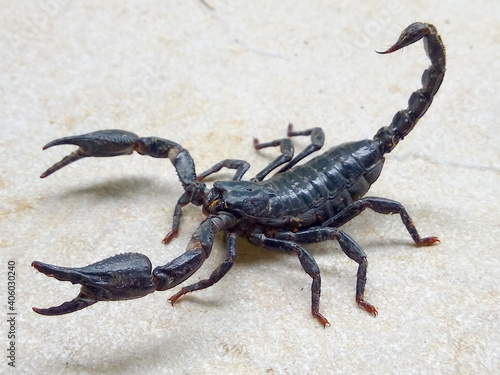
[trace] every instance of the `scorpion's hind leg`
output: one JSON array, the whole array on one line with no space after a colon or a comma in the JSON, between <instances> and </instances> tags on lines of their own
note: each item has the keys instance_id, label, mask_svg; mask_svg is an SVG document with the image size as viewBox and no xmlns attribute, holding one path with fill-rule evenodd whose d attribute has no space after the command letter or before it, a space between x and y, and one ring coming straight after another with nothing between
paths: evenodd
<instances>
[{"instance_id":1,"label":"scorpion's hind leg","mask_svg":"<svg viewBox=\"0 0 500 375\"><path fill-rule=\"evenodd\" d=\"M235 174L232 179L234 181L239 181L247 171L251 165L249 163L243 160L235 159L225 159L197 176L197 181L201 181L210 175L219 171L224 167L230 169L236 169Z\"/></svg>"},{"instance_id":2,"label":"scorpion's hind leg","mask_svg":"<svg viewBox=\"0 0 500 375\"><path fill-rule=\"evenodd\" d=\"M311 136L311 143L298 155L292 159L294 153L294 149L291 141L287 138L281 139L266 143L259 143L257 139L254 139L254 146L256 150L268 147L280 146L282 154L274 160L265 168L254 177L253 180L258 181L262 180L273 170L281 165L286 164L276 173L281 173L289 169L310 154L322 148L324 141L324 131L320 128L313 128L302 131L293 131L293 125L289 123L287 134L288 137L301 136Z\"/></svg>"},{"instance_id":3,"label":"scorpion's hind leg","mask_svg":"<svg viewBox=\"0 0 500 375\"><path fill-rule=\"evenodd\" d=\"M296 156L289 162L277 172L280 173L285 171L291 168L300 161L312 153L319 150L323 147L325 138L324 133L322 129L318 127L309 129L302 131L293 131L293 125L289 123L287 135L288 137L301 136L311 136L311 142L300 154Z\"/></svg>"},{"instance_id":4,"label":"scorpion's hind leg","mask_svg":"<svg viewBox=\"0 0 500 375\"><path fill-rule=\"evenodd\" d=\"M209 278L187 286L182 288L181 290L168 299L173 304L179 298L184 295L191 292L207 288L213 285L225 276L232 267L236 259L235 243L236 241L236 234L232 233L228 235L226 246L227 253L227 257L221 265L216 269L212 273Z\"/></svg>"},{"instance_id":5,"label":"scorpion's hind leg","mask_svg":"<svg viewBox=\"0 0 500 375\"><path fill-rule=\"evenodd\" d=\"M306 230L297 232L281 232L276 234L276 239L292 241L303 244L316 243L328 240L337 240L341 247L344 253L358 264L356 292L355 298L358 305L362 307L368 312L374 316L378 314L376 308L372 305L364 300L364 294L366 282L367 269L368 263L366 255L359 245L349 236L342 231L336 228L322 227L313 227Z\"/></svg>"},{"instance_id":6,"label":"scorpion's hind leg","mask_svg":"<svg viewBox=\"0 0 500 375\"><path fill-rule=\"evenodd\" d=\"M258 139L254 137L254 149L258 150L269 147L273 147L280 146L281 155L276 158L253 178L252 177L252 181L262 181L271 171L284 164L290 161L294 154L294 148L292 142L287 138L280 139L265 143L259 143Z\"/></svg>"},{"instance_id":7,"label":"scorpion's hind leg","mask_svg":"<svg viewBox=\"0 0 500 375\"><path fill-rule=\"evenodd\" d=\"M364 197L354 202L338 214L321 225L325 226L334 227L339 227L351 220L363 211L368 208L380 214L399 214L403 223L417 246L429 246L440 241L437 237L427 237L421 238L412 220L403 205L397 201L376 197Z\"/></svg>"},{"instance_id":8,"label":"scorpion's hind leg","mask_svg":"<svg viewBox=\"0 0 500 375\"><path fill-rule=\"evenodd\" d=\"M331 325L328 321L319 311L319 306L321 290L321 279L319 267L314 259L306 250L296 243L267 237L262 234L255 233L250 235L250 242L257 246L261 246L269 250L293 255L297 255L303 269L312 279L311 291L312 306L311 308L312 314L324 327Z\"/></svg>"}]
</instances>

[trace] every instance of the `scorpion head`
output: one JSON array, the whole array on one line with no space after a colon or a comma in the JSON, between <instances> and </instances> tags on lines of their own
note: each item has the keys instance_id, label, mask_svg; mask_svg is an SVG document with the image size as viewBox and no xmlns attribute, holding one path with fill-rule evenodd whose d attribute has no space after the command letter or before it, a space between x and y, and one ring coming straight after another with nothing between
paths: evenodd
<instances>
[{"instance_id":1,"label":"scorpion head","mask_svg":"<svg viewBox=\"0 0 500 375\"><path fill-rule=\"evenodd\" d=\"M258 184L248 181L219 181L214 183L213 187L209 193L205 210L209 214L215 214L219 212L227 212L232 214L236 217L249 216L261 216L266 210L269 198L265 192Z\"/></svg>"}]
</instances>

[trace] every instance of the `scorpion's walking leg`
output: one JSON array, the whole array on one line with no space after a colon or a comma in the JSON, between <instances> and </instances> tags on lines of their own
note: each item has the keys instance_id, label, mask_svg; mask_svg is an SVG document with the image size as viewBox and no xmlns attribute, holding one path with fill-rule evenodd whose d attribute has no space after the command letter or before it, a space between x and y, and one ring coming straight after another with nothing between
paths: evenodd
<instances>
[{"instance_id":1,"label":"scorpion's walking leg","mask_svg":"<svg viewBox=\"0 0 500 375\"><path fill-rule=\"evenodd\" d=\"M330 324L326 318L319 312L319 306L321 290L321 279L319 267L313 257L303 248L299 245L293 242L269 238L261 234L254 233L250 237L250 242L257 246L261 246L267 249L292 255L297 255L303 269L312 279L311 291L312 295L312 315L325 327Z\"/></svg>"},{"instance_id":2,"label":"scorpion's walking leg","mask_svg":"<svg viewBox=\"0 0 500 375\"><path fill-rule=\"evenodd\" d=\"M243 160L235 159L226 159L216 164L212 167L197 176L197 181L201 181L208 176L219 171L224 167L230 169L236 169L235 175L233 176L232 180L239 181L247 171L251 165L249 163Z\"/></svg>"},{"instance_id":3,"label":"scorpion's walking leg","mask_svg":"<svg viewBox=\"0 0 500 375\"><path fill-rule=\"evenodd\" d=\"M204 185L200 185L193 184L187 188L184 194L179 199L175 206L172 225L172 230L163 238L163 243L167 244L177 235L180 224L180 220L182 215L182 208L193 201L193 195L198 196L199 192L195 190L202 186L204 189ZM249 168L250 164L244 160L232 159L226 159L214 165L214 166L197 176L197 181L201 181L206 177L218 171L223 168L236 169L235 175L233 176L233 180L240 180Z\"/></svg>"},{"instance_id":4,"label":"scorpion's walking leg","mask_svg":"<svg viewBox=\"0 0 500 375\"><path fill-rule=\"evenodd\" d=\"M293 145L290 140L286 138L265 143L258 143L258 139L254 139L254 145L257 150L268 147L280 146L282 154L273 161L265 168L255 176L252 180L257 181L261 181L273 170L283 164L285 164L277 173L283 172L289 169L305 157L318 150L324 145L324 131L320 128L313 128L302 131L293 131L293 125L289 123L287 134L288 137L299 136L311 136L311 143L298 155L292 159L294 151Z\"/></svg>"},{"instance_id":5,"label":"scorpion's walking leg","mask_svg":"<svg viewBox=\"0 0 500 375\"><path fill-rule=\"evenodd\" d=\"M168 158L174 166L185 192L178 201L175 208L172 229L163 240L166 244L177 234L183 206L189 203L201 206L206 198L207 190L204 184L196 181L195 165L188 151L178 144L166 139L155 137L139 137L135 134L124 130L103 130L81 135L67 137L55 140L44 146L43 150L58 145L71 144L79 146L78 150L67 156L44 172L40 177L45 178L68 164L85 157L108 157L131 154L135 151L142 155L146 155L156 158Z\"/></svg>"},{"instance_id":6,"label":"scorpion's walking leg","mask_svg":"<svg viewBox=\"0 0 500 375\"><path fill-rule=\"evenodd\" d=\"M428 246L440 241L437 237L427 237L421 238L412 220L403 205L396 201L388 199L376 197L364 197L354 202L338 214L325 222L322 225L326 227L339 227L348 222L358 215L363 211L368 208L380 214L399 214L403 223L417 246Z\"/></svg>"},{"instance_id":7,"label":"scorpion's walking leg","mask_svg":"<svg viewBox=\"0 0 500 375\"><path fill-rule=\"evenodd\" d=\"M300 161L312 153L319 150L323 147L325 138L324 133L322 129L317 127L309 129L302 131L293 131L293 125L289 124L287 135L288 137L301 136L311 136L311 142L300 154L296 156L289 162L278 171L279 174L291 168Z\"/></svg>"},{"instance_id":8,"label":"scorpion's walking leg","mask_svg":"<svg viewBox=\"0 0 500 375\"><path fill-rule=\"evenodd\" d=\"M276 239L291 241L303 244L314 243L335 239L340 245L344 253L351 259L358 263L356 293L355 298L358 305L362 307L368 312L374 316L378 314L376 308L372 305L364 300L364 294L366 282L367 269L368 263L366 255L359 245L349 236L345 233L337 228L319 227L313 227L306 230L297 232L280 232L276 234Z\"/></svg>"},{"instance_id":9,"label":"scorpion's walking leg","mask_svg":"<svg viewBox=\"0 0 500 375\"><path fill-rule=\"evenodd\" d=\"M227 257L225 261L216 269L212 273L209 278L200 281L194 284L184 287L178 292L176 294L169 298L169 300L172 304L179 298L185 294L198 290L204 289L209 287L218 282L221 278L225 276L232 267L236 259L235 242L236 244L236 234L232 233L228 235L226 246L227 253Z\"/></svg>"},{"instance_id":10,"label":"scorpion's walking leg","mask_svg":"<svg viewBox=\"0 0 500 375\"><path fill-rule=\"evenodd\" d=\"M205 185L193 184L188 187L183 195L179 199L175 206L172 225L172 230L163 238L163 243L168 244L178 233L178 231L182 214L182 207L193 202L193 196L199 195L198 190L201 186L204 190ZM233 180L240 180L249 168L250 164L244 160L232 159L226 159L214 165L214 166L197 176L197 181L201 182L206 177L217 172L224 167L231 169L236 169L235 175L233 176Z\"/></svg>"},{"instance_id":11,"label":"scorpion's walking leg","mask_svg":"<svg viewBox=\"0 0 500 375\"><path fill-rule=\"evenodd\" d=\"M254 181L261 181L273 170L281 165L285 164L291 160L294 154L294 148L292 142L287 138L280 139L265 143L259 143L257 138L254 138L254 148L258 150L269 147L273 147L280 146L281 155L275 159L267 166L261 171L254 176L251 180Z\"/></svg>"},{"instance_id":12,"label":"scorpion's walking leg","mask_svg":"<svg viewBox=\"0 0 500 375\"><path fill-rule=\"evenodd\" d=\"M176 286L190 277L197 271L209 256L211 252L215 235L218 231L225 231L234 225L237 222L231 214L221 213L216 216L210 216L200 224L192 236L185 253L165 265L156 267L153 272L153 276L157 285L156 290L163 291Z\"/></svg>"},{"instance_id":13,"label":"scorpion's walking leg","mask_svg":"<svg viewBox=\"0 0 500 375\"><path fill-rule=\"evenodd\" d=\"M187 187L182 195L178 200L175 205L172 223L172 228L170 232L166 235L162 241L165 245L172 241L171 240L177 236L180 224L180 220L182 215L182 207L183 207L190 203L194 203L198 199L195 197L204 196L205 185L200 183L195 183L188 186ZM200 199L199 202L203 202Z\"/></svg>"}]
</instances>

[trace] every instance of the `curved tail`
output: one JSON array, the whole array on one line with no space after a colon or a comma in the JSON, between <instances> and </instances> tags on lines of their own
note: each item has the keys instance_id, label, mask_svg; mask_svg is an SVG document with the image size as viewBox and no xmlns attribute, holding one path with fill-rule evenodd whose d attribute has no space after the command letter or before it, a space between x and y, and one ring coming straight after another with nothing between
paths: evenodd
<instances>
[{"instance_id":1,"label":"curved tail","mask_svg":"<svg viewBox=\"0 0 500 375\"><path fill-rule=\"evenodd\" d=\"M377 53L386 54L391 53L416 42L423 38L424 46L426 53L432 63L424 72L422 76L422 88L412 93L408 101L408 108L397 112L389 126L381 128L374 137L374 142L379 142L382 149L382 153L388 153L410 132L418 121L425 113L431 104L434 96L437 92L442 82L445 72L445 48L440 37L437 32L436 28L430 24L417 22L410 25L402 32L397 42L386 51Z\"/></svg>"}]
</instances>

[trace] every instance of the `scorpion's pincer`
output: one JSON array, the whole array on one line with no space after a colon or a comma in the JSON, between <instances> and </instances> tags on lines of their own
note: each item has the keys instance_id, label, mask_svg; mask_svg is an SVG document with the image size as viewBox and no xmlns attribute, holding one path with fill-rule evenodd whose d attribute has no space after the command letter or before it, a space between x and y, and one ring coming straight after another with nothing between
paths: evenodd
<instances>
[{"instance_id":1,"label":"scorpion's pincer","mask_svg":"<svg viewBox=\"0 0 500 375\"><path fill-rule=\"evenodd\" d=\"M39 177L44 178L48 176L67 165L82 158L89 157L106 157L123 155L127 155L134 152L139 137L133 133L121 130L102 130L80 135L61 138L50 142L43 147L44 150L57 145L65 145L69 144L79 146L79 149L68 155L59 162L55 164Z\"/></svg>"},{"instance_id":2,"label":"scorpion's pincer","mask_svg":"<svg viewBox=\"0 0 500 375\"><path fill-rule=\"evenodd\" d=\"M61 315L77 311L89 306L99 301L111 301L132 299L142 297L155 291L156 286L152 278L152 266L150 261L146 256L136 253L126 253L117 255L81 268L73 268L51 265L36 261L32 263L33 267L48 276L53 277L61 281L69 281L74 284L82 284L80 292L76 298L55 307L45 308L33 308L34 311L42 315Z\"/></svg>"}]
</instances>

